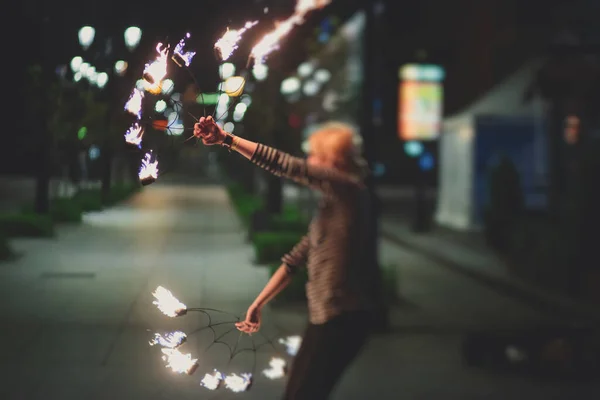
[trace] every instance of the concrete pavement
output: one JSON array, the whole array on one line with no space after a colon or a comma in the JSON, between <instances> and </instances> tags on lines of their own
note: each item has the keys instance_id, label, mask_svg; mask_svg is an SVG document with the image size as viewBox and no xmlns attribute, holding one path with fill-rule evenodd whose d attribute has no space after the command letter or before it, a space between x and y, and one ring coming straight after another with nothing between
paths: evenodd
<instances>
[{"instance_id":1,"label":"concrete pavement","mask_svg":"<svg viewBox=\"0 0 600 400\"><path fill-rule=\"evenodd\" d=\"M252 250L223 190L220 186L196 186L162 181L145 189L125 204L103 212L87 215L82 226L61 227L55 240L16 240L13 245L25 255L14 263L0 264L0 339L4 343L0 391L0 399L212 399L212 393L198 386L199 379L214 367L227 367L228 349L221 344L203 352L212 338L203 333L193 337L183 350L198 356L201 366L193 377L175 375L166 369L156 350L147 344L152 332L181 329L189 333L199 326L200 313L174 319L161 315L152 303L151 291L161 284L189 306L213 307L241 315L268 278L266 270L251 265ZM375 337L347 373L334 399L595 399L600 395L598 387L535 383L522 377L500 376L463 367L459 346L464 332L473 327L500 327L555 319L526 304L500 294L411 251L384 241L381 247L383 264L396 266L400 274L399 288L408 301L393 311L395 333ZM276 350L265 345L257 355L256 383L248 393L234 394L224 390L219 398L278 399L284 382L266 380L259 372ZM300 333L305 321L304 309L267 310L264 315L265 335L275 334L274 325L282 326L289 334ZM254 357L239 357L229 364L229 372L251 369ZM235 332L225 340L233 346L239 337ZM240 347L250 346L250 338L242 337ZM230 322L230 315L219 317Z\"/></svg>"}]
</instances>

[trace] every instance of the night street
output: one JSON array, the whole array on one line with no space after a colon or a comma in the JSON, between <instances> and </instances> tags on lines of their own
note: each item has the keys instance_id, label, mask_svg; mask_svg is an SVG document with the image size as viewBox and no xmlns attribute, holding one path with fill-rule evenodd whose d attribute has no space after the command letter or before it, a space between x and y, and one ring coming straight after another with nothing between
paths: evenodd
<instances>
[{"instance_id":1,"label":"night street","mask_svg":"<svg viewBox=\"0 0 600 400\"><path fill-rule=\"evenodd\" d=\"M226 347L218 347L205 358L190 346L190 352L199 355L200 368L192 377L178 376L166 369L157 351L147 344L154 332L169 329L190 330L198 321L192 314L173 320L161 314L152 303L152 291L161 284L189 307L211 307L241 315L268 278L266 269L251 264L252 248L244 242L244 233L222 186L163 183L146 189L124 204L101 212L87 214L81 226L61 226L57 239L52 240L22 239L14 241L14 247L26 253L15 262L3 264L0 270L2 330L0 336L5 344L0 399L160 399L211 398L212 394L198 384L205 373L227 358ZM393 333L375 337L344 378L334 399L593 399L600 394L600 386L536 383L522 376L501 375L465 368L460 353L461 336L468 328L513 326L553 319L548 315L541 315L534 309L431 262L417 254L383 240L381 245L382 263L397 266L400 274L400 291L406 302L393 310ZM259 354L255 381L249 393L234 394L222 387L218 398L276 399L284 388L281 381L270 382L260 374L272 352L266 347ZM301 333L305 316L300 309L269 311L264 317L265 332L276 323L290 333ZM197 345L206 347L211 341L202 335L204 342ZM239 368L249 364L247 359L237 364ZM230 342L235 343L238 335L234 333Z\"/></svg>"}]
</instances>

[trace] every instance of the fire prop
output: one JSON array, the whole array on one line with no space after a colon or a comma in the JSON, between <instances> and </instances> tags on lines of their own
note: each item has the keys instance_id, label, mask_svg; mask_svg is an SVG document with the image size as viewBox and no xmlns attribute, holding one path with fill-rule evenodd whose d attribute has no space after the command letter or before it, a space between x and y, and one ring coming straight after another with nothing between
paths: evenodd
<instances>
[{"instance_id":1,"label":"fire prop","mask_svg":"<svg viewBox=\"0 0 600 400\"><path fill-rule=\"evenodd\" d=\"M244 25L244 27L238 30L231 30L227 29L226 33L216 42L214 46L215 50L222 61L224 61L230 58L234 51L238 48L238 44L242 37L244 33L256 25L258 21L249 22Z\"/></svg>"},{"instance_id":2,"label":"fire prop","mask_svg":"<svg viewBox=\"0 0 600 400\"><path fill-rule=\"evenodd\" d=\"M180 67L186 66L187 67L190 65L192 60L196 53L197 52L184 52L185 44L185 40L189 38L191 34L187 33L185 38L181 39L179 43L177 44L173 53L172 60Z\"/></svg>"},{"instance_id":3,"label":"fire prop","mask_svg":"<svg viewBox=\"0 0 600 400\"><path fill-rule=\"evenodd\" d=\"M253 385L254 370L256 366L256 353L262 346L269 345L278 353L274 343L259 332L265 339L265 343L257 345L252 338L252 348L238 349L241 336L239 335L233 348L222 339L230 332L238 332L234 325L240 318L219 310L204 308L189 308L179 300L168 290L159 285L152 294L155 299L154 303L162 314L173 318L183 316L192 312L199 312L208 318L208 323L188 334L181 331L176 331L165 334L155 333L153 338L149 342L150 346L160 346L162 358L166 362L166 367L174 373L192 375L206 362L200 362L198 357L193 356L180 350L185 344L190 336L208 329L213 333L213 342L208 346L207 350L217 343L223 344L229 349L230 361L238 354L247 351L255 352L254 365L251 371L226 374L212 367L210 372L206 372L198 384L205 389L215 391L223 387L235 393L248 391ZM287 372L287 363L281 356L275 356L270 360L269 367L262 371L262 375L271 380L283 378ZM214 323L212 322L211 313L218 313L232 316L234 320ZM299 337L290 337L285 339L280 339L279 342L289 348L300 344ZM217 334L216 326L231 326L224 334Z\"/></svg>"},{"instance_id":4,"label":"fire prop","mask_svg":"<svg viewBox=\"0 0 600 400\"><path fill-rule=\"evenodd\" d=\"M169 46L165 46L161 43L158 43L155 50L159 53L155 61L149 64L146 64L143 74L143 78L151 85L155 86L159 86L162 81L167 75L167 61Z\"/></svg>"},{"instance_id":5,"label":"fire prop","mask_svg":"<svg viewBox=\"0 0 600 400\"><path fill-rule=\"evenodd\" d=\"M145 186L155 182L158 176L158 161L152 161L152 153L147 153L145 157L142 161L142 165L138 175L141 183Z\"/></svg>"},{"instance_id":6,"label":"fire prop","mask_svg":"<svg viewBox=\"0 0 600 400\"><path fill-rule=\"evenodd\" d=\"M125 141L129 144L134 145L141 149L142 137L144 132L143 128L137 120L127 131L124 136L125 136Z\"/></svg>"},{"instance_id":7,"label":"fire prop","mask_svg":"<svg viewBox=\"0 0 600 400\"><path fill-rule=\"evenodd\" d=\"M329 4L332 0L298 0L296 6L294 14L285 20L278 23L273 31L265 35L252 49L248 62L249 65L251 59L254 59L255 63L260 64L264 63L267 55L278 49L280 40L289 34L295 25L303 24L305 15L309 12L323 7Z\"/></svg>"},{"instance_id":8,"label":"fire prop","mask_svg":"<svg viewBox=\"0 0 600 400\"><path fill-rule=\"evenodd\" d=\"M197 86L197 80L189 68L197 52L186 49L190 33L186 33L184 37L177 43L171 52L171 45L160 42L156 45L157 56L145 65L142 75L142 79L137 83L125 105L125 110L137 119L124 134L125 141L142 151L144 131L142 120L142 111L146 93L153 95L168 95L172 89L172 81L163 88L164 83L169 71L169 52L171 61L179 67L187 70ZM255 66L263 64L267 56L277 49L281 40L286 37L295 26L303 23L305 17L308 12L321 8L329 4L332 0L297 0L295 11L290 17L277 23L275 29L267 34L253 46L248 58L247 68L254 59ZM228 29L213 46L219 60L224 61L229 59L237 49L245 33L257 25L259 21L248 21L239 29ZM139 175L141 185L148 185L155 182L158 178L158 162L150 157L151 152L146 152L142 160ZM180 118L169 118L169 122L161 124L165 119L151 120L148 125L155 128L162 127L162 131L178 136L190 128L184 128ZM238 98L244 93L245 79L241 76L236 76L228 81L226 87L218 89L220 93L224 93L228 97ZM224 115L228 115L231 107L235 105L235 101L231 101ZM182 104L177 100L170 96L171 101L176 104ZM194 119L199 120L195 116L188 112ZM186 141L195 137L191 135Z\"/></svg>"}]
</instances>

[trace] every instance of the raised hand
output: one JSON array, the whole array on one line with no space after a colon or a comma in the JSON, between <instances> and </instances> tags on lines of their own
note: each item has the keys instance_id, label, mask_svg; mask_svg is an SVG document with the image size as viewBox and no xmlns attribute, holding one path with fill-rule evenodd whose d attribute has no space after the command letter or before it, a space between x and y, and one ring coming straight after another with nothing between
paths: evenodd
<instances>
[{"instance_id":1,"label":"raised hand","mask_svg":"<svg viewBox=\"0 0 600 400\"><path fill-rule=\"evenodd\" d=\"M194 136L200 138L205 145L217 145L222 144L225 139L227 135L225 131L220 127L216 123L214 119L210 116L206 117L201 117L199 121L194 126L194 130L193 132Z\"/></svg>"}]
</instances>

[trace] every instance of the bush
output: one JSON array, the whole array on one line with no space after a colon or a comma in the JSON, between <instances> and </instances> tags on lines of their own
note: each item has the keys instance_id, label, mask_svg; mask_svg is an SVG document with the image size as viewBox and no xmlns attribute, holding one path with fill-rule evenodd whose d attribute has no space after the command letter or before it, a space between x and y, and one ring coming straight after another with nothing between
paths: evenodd
<instances>
[{"instance_id":1,"label":"bush","mask_svg":"<svg viewBox=\"0 0 600 400\"><path fill-rule=\"evenodd\" d=\"M261 232L253 234L253 243L255 250L256 262L262 264L277 262L283 255L291 250L300 240L305 233L293 232Z\"/></svg>"},{"instance_id":2,"label":"bush","mask_svg":"<svg viewBox=\"0 0 600 400\"><path fill-rule=\"evenodd\" d=\"M52 237L54 234L53 222L51 216L47 215L40 215L33 213L21 213L19 214L14 214L0 215L0 231L10 238L15 237Z\"/></svg>"},{"instance_id":3,"label":"bush","mask_svg":"<svg viewBox=\"0 0 600 400\"><path fill-rule=\"evenodd\" d=\"M58 199L52 199L50 206L50 214L54 222L59 222L77 223L82 221L82 209L79 203L73 199L65 198Z\"/></svg>"},{"instance_id":4,"label":"bush","mask_svg":"<svg viewBox=\"0 0 600 400\"><path fill-rule=\"evenodd\" d=\"M13 252L6 237L3 233L0 233L0 261L3 261L9 259L13 254Z\"/></svg>"},{"instance_id":5,"label":"bush","mask_svg":"<svg viewBox=\"0 0 600 400\"><path fill-rule=\"evenodd\" d=\"M53 222L81 222L82 218L82 210L79 203L70 198L56 198L50 200L50 217ZM34 205L28 205L22 208L22 212L27 215L37 215L34 210Z\"/></svg>"},{"instance_id":6,"label":"bush","mask_svg":"<svg viewBox=\"0 0 600 400\"><path fill-rule=\"evenodd\" d=\"M242 222L247 226L250 222L252 215L263 208L263 203L260 198L246 192L242 186L238 184L232 184L227 187L227 189L230 199Z\"/></svg>"},{"instance_id":7,"label":"bush","mask_svg":"<svg viewBox=\"0 0 600 400\"><path fill-rule=\"evenodd\" d=\"M135 193L140 190L140 186L135 184L123 184L119 185L115 185L111 187L108 197L104 202L104 205L111 206L125 200Z\"/></svg>"},{"instance_id":8,"label":"bush","mask_svg":"<svg viewBox=\"0 0 600 400\"><path fill-rule=\"evenodd\" d=\"M103 207L101 195L101 191L98 189L84 189L79 191L73 196L73 200L78 203L81 208L83 212L94 211L99 211L103 209Z\"/></svg>"}]
</instances>

